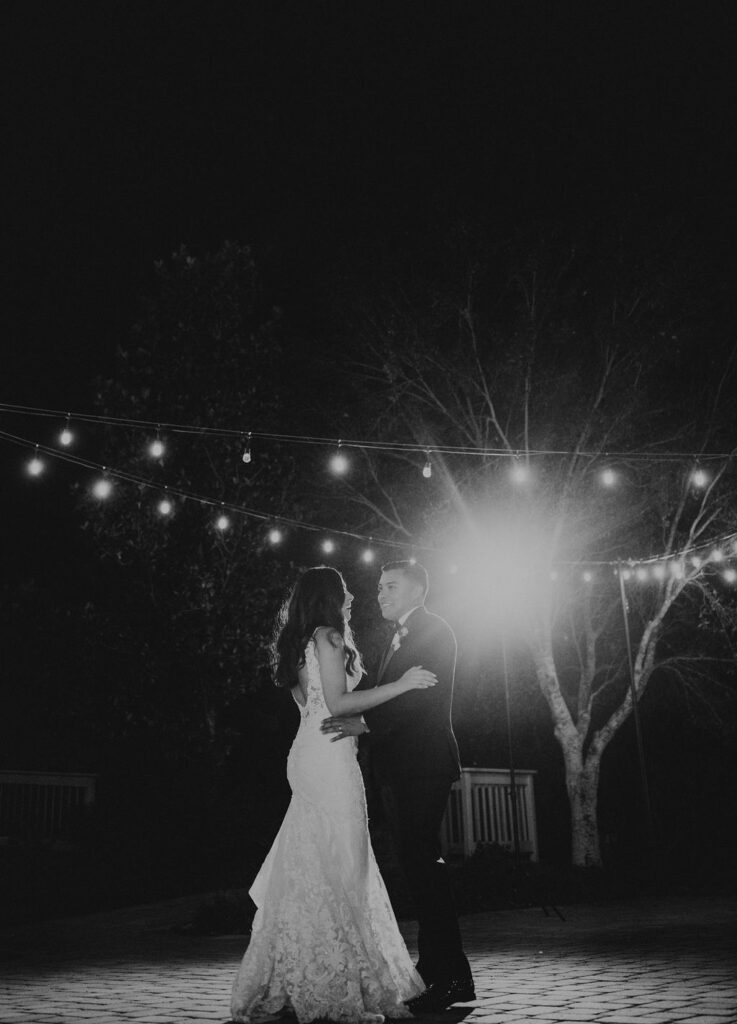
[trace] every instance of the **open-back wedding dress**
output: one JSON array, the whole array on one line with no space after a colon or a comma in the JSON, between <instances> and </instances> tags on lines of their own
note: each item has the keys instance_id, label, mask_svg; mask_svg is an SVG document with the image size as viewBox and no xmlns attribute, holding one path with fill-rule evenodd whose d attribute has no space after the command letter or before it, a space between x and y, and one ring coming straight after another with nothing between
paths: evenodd
<instances>
[{"instance_id":1,"label":"open-back wedding dress","mask_svg":"<svg viewBox=\"0 0 737 1024\"><path fill-rule=\"evenodd\" d=\"M293 1012L301 1024L320 1018L352 1024L370 1024L386 1017L411 1017L403 1002L423 991L423 982L414 969L399 929L369 839L364 785L356 756L356 738L345 738L335 742L319 731L322 720L330 716L324 697L314 638L305 651L307 679L305 704L299 702L301 723L287 761L287 775L293 796L280 829L249 893L257 906L250 942L234 982L231 1005L233 1020L240 1022L260 1021L283 1012ZM353 689L360 677L348 678L348 689Z\"/></svg>"}]
</instances>

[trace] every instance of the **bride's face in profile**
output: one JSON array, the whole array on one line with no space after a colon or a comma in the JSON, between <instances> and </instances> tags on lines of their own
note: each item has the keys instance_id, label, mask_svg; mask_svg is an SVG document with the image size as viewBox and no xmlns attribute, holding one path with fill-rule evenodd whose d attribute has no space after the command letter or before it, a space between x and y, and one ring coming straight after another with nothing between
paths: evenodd
<instances>
[{"instance_id":1,"label":"bride's face in profile","mask_svg":"<svg viewBox=\"0 0 737 1024\"><path fill-rule=\"evenodd\" d=\"M342 609L343 616L346 622L349 622L351 617L351 607L353 600L353 596L346 588L345 593L345 597Z\"/></svg>"}]
</instances>

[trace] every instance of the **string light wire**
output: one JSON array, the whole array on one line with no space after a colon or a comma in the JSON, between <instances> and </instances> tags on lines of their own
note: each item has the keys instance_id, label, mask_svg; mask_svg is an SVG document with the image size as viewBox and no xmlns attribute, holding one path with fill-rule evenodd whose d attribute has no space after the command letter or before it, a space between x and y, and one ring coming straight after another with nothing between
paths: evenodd
<instances>
[{"instance_id":1,"label":"string light wire","mask_svg":"<svg viewBox=\"0 0 737 1024\"><path fill-rule=\"evenodd\" d=\"M246 506L211 498L192 491L167 485L166 494L184 499L259 521L288 526L314 533L326 533L388 548L406 550L408 542L377 538L353 531L309 523L291 517L269 513ZM616 572L621 565L627 565L629 571L659 564L677 564L688 557L696 570L713 561L719 561L711 556L716 552L720 553L729 544L737 555L737 530L700 543L694 544L675 552L657 554L625 561L609 559L586 559L557 562L558 567L614 567ZM0 430L0 438L10 443L88 470L103 473L106 478L114 478L161 492L161 483L128 471L116 469L65 451L34 442L29 439ZM434 546L411 543L412 548L428 553L441 553L442 549ZM361 556L364 561L372 560L374 554L370 547Z\"/></svg>"}]
</instances>

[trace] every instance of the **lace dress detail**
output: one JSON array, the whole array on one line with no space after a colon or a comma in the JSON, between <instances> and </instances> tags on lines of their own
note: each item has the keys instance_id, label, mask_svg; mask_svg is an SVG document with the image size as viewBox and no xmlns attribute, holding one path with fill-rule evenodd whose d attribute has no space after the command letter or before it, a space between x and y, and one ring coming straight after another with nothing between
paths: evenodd
<instances>
[{"instance_id":1,"label":"lace dress detail","mask_svg":"<svg viewBox=\"0 0 737 1024\"><path fill-rule=\"evenodd\" d=\"M311 639L305 653L307 681L305 704L299 703L301 722L287 761L287 777L293 793L284 821L249 893L257 906L250 942L234 982L231 1004L232 1019L239 1022L257 1022L285 1011L294 1013L301 1024L321 1018L348 1024L378 1024L387 1016L395 1018L411 1016L403 1002L424 990L401 935L370 844L363 781L357 761L355 737L334 742L320 731L320 723L331 714L325 704L315 643ZM353 690L360 677L348 678L348 688Z\"/></svg>"}]
</instances>

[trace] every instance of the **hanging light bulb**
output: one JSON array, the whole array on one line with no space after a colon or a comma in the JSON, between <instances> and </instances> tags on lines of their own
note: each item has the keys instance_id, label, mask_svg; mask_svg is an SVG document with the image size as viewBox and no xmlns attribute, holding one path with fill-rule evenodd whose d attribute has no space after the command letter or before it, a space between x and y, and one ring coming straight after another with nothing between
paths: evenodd
<instances>
[{"instance_id":1,"label":"hanging light bulb","mask_svg":"<svg viewBox=\"0 0 737 1024\"><path fill-rule=\"evenodd\" d=\"M525 463L515 460L511 473L512 480L516 483L524 483L528 481L530 476L529 470L529 466Z\"/></svg>"},{"instance_id":2,"label":"hanging light bulb","mask_svg":"<svg viewBox=\"0 0 737 1024\"><path fill-rule=\"evenodd\" d=\"M275 527L270 529L267 535L268 541L273 545L278 545L283 539L283 534L281 530Z\"/></svg>"},{"instance_id":3,"label":"hanging light bulb","mask_svg":"<svg viewBox=\"0 0 737 1024\"><path fill-rule=\"evenodd\" d=\"M429 450L426 454L426 460L422 470L422 474L425 479L430 479L432 476L432 465L430 459L430 455Z\"/></svg>"},{"instance_id":4,"label":"hanging light bulb","mask_svg":"<svg viewBox=\"0 0 737 1024\"><path fill-rule=\"evenodd\" d=\"M582 573L582 579L586 582L593 582L593 572L587 570Z\"/></svg>"},{"instance_id":5,"label":"hanging light bulb","mask_svg":"<svg viewBox=\"0 0 737 1024\"><path fill-rule=\"evenodd\" d=\"M44 461L39 456L39 452L38 445L35 446L34 454L27 463L26 468L29 475L36 477L42 473L45 467Z\"/></svg>"},{"instance_id":6,"label":"hanging light bulb","mask_svg":"<svg viewBox=\"0 0 737 1024\"><path fill-rule=\"evenodd\" d=\"M732 568L728 568L724 571L723 576L727 583L734 583L737 579L737 571Z\"/></svg>"},{"instance_id":7,"label":"hanging light bulb","mask_svg":"<svg viewBox=\"0 0 737 1024\"><path fill-rule=\"evenodd\" d=\"M74 436L70 428L70 418L67 414L65 425L59 436L59 443L65 447L69 446L74 440Z\"/></svg>"},{"instance_id":8,"label":"hanging light bulb","mask_svg":"<svg viewBox=\"0 0 737 1024\"><path fill-rule=\"evenodd\" d=\"M659 563L654 566L653 570L653 574L654 578L661 580L665 578L666 573L665 566Z\"/></svg>"},{"instance_id":9,"label":"hanging light bulb","mask_svg":"<svg viewBox=\"0 0 737 1024\"><path fill-rule=\"evenodd\" d=\"M164 498L158 503L157 507L158 511L162 516L166 516L170 515L173 509L172 503L168 498Z\"/></svg>"},{"instance_id":10,"label":"hanging light bulb","mask_svg":"<svg viewBox=\"0 0 737 1024\"><path fill-rule=\"evenodd\" d=\"M321 548L324 553L329 554L333 553L335 549L335 544L333 540L329 538L327 538L322 541Z\"/></svg>"},{"instance_id":11,"label":"hanging light bulb","mask_svg":"<svg viewBox=\"0 0 737 1024\"><path fill-rule=\"evenodd\" d=\"M702 561L700 557L693 555L690 560L693 567L697 569L701 567Z\"/></svg>"},{"instance_id":12,"label":"hanging light bulb","mask_svg":"<svg viewBox=\"0 0 737 1024\"><path fill-rule=\"evenodd\" d=\"M349 460L341 450L341 444L339 440L338 445L338 450L331 458L329 464L331 471L336 475L344 475L348 470L350 466Z\"/></svg>"},{"instance_id":13,"label":"hanging light bulb","mask_svg":"<svg viewBox=\"0 0 737 1024\"><path fill-rule=\"evenodd\" d=\"M621 576L623 580L627 581L631 579L632 573L630 569L622 569Z\"/></svg>"},{"instance_id":14,"label":"hanging light bulb","mask_svg":"<svg viewBox=\"0 0 737 1024\"><path fill-rule=\"evenodd\" d=\"M164 453L166 447L158 435L151 443L149 446L149 454L154 458L160 458Z\"/></svg>"},{"instance_id":15,"label":"hanging light bulb","mask_svg":"<svg viewBox=\"0 0 737 1024\"><path fill-rule=\"evenodd\" d=\"M112 492L112 482L106 477L102 477L95 482L92 488L93 495L102 501L108 498Z\"/></svg>"},{"instance_id":16,"label":"hanging light bulb","mask_svg":"<svg viewBox=\"0 0 737 1024\"><path fill-rule=\"evenodd\" d=\"M250 464L252 460L251 445L251 432L249 432L245 443L244 450L242 456L242 462L245 464Z\"/></svg>"},{"instance_id":17,"label":"hanging light bulb","mask_svg":"<svg viewBox=\"0 0 737 1024\"><path fill-rule=\"evenodd\" d=\"M708 481L708 475L702 468L696 468L691 475L691 481L693 485L698 488L702 488L705 487Z\"/></svg>"},{"instance_id":18,"label":"hanging light bulb","mask_svg":"<svg viewBox=\"0 0 737 1024\"><path fill-rule=\"evenodd\" d=\"M672 576L676 578L683 578L684 574L684 567L682 561L678 560L673 560L669 566L669 570Z\"/></svg>"},{"instance_id":19,"label":"hanging light bulb","mask_svg":"<svg viewBox=\"0 0 737 1024\"><path fill-rule=\"evenodd\" d=\"M617 475L611 467L608 467L601 471L600 477L602 484L607 487L611 487L615 485L617 481Z\"/></svg>"},{"instance_id":20,"label":"hanging light bulb","mask_svg":"<svg viewBox=\"0 0 737 1024\"><path fill-rule=\"evenodd\" d=\"M648 570L644 567L637 567L635 575L638 581L643 582L648 579Z\"/></svg>"},{"instance_id":21,"label":"hanging light bulb","mask_svg":"<svg viewBox=\"0 0 737 1024\"><path fill-rule=\"evenodd\" d=\"M226 531L230 526L230 520L228 516L222 513L217 519L215 523L216 528L221 532Z\"/></svg>"},{"instance_id":22,"label":"hanging light bulb","mask_svg":"<svg viewBox=\"0 0 737 1024\"><path fill-rule=\"evenodd\" d=\"M711 553L709 557L711 561L716 562L721 562L724 556L722 551L719 549L714 549Z\"/></svg>"},{"instance_id":23,"label":"hanging light bulb","mask_svg":"<svg viewBox=\"0 0 737 1024\"><path fill-rule=\"evenodd\" d=\"M375 559L375 555L374 551L370 548L365 548L361 555L361 559L363 562L368 564L373 562Z\"/></svg>"}]
</instances>

